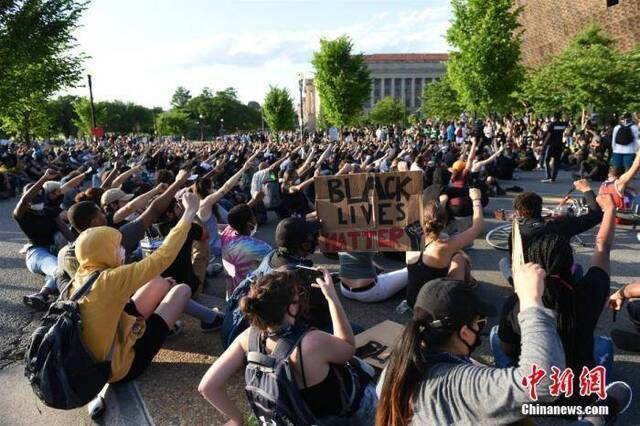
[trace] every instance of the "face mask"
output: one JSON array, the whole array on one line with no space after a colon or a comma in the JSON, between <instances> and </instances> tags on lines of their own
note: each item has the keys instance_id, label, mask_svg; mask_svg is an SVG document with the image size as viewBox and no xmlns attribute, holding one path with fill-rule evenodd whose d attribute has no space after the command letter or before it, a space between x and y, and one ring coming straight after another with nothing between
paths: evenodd
<instances>
[{"instance_id":1,"label":"face mask","mask_svg":"<svg viewBox=\"0 0 640 426\"><path fill-rule=\"evenodd\" d=\"M44 203L38 203L36 204L31 204L30 209L36 211L42 211L44 208Z\"/></svg>"},{"instance_id":2,"label":"face mask","mask_svg":"<svg viewBox=\"0 0 640 426\"><path fill-rule=\"evenodd\" d=\"M256 233L258 229L258 225L256 223L252 228L252 230L250 232L250 236L254 236Z\"/></svg>"},{"instance_id":3,"label":"face mask","mask_svg":"<svg viewBox=\"0 0 640 426\"><path fill-rule=\"evenodd\" d=\"M473 329L472 326L467 326L468 329L474 333L476 337L474 343L470 345L463 339L461 338L462 342L467 346L469 352L467 356L471 356L472 353L480 346L481 346L482 341L481 340L480 334L482 327L480 327L480 325L478 330Z\"/></svg>"},{"instance_id":4,"label":"face mask","mask_svg":"<svg viewBox=\"0 0 640 426\"><path fill-rule=\"evenodd\" d=\"M123 265L125 263L126 257L126 252L124 247L120 246L119 251L120 260L120 264Z\"/></svg>"}]
</instances>

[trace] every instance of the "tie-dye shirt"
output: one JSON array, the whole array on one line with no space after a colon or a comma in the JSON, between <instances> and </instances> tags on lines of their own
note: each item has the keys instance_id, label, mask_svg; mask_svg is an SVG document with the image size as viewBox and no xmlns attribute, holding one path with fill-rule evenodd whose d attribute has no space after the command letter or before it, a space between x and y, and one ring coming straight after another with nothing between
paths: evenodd
<instances>
[{"instance_id":1,"label":"tie-dye shirt","mask_svg":"<svg viewBox=\"0 0 640 426\"><path fill-rule=\"evenodd\" d=\"M270 245L263 241L249 236L240 235L234 228L228 226L221 232L222 253L223 263L229 263L225 266L228 276L230 267L235 270L235 277L227 276L227 290L230 292L246 277L248 273L256 269L262 260L272 249Z\"/></svg>"}]
</instances>

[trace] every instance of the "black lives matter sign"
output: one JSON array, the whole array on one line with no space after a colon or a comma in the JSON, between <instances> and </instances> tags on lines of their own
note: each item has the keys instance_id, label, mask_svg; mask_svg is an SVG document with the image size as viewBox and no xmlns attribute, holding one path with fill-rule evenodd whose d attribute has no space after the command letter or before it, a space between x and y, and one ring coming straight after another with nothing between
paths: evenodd
<instances>
[{"instance_id":1,"label":"black lives matter sign","mask_svg":"<svg viewBox=\"0 0 640 426\"><path fill-rule=\"evenodd\" d=\"M317 215L322 222L321 249L328 252L345 251L401 251L420 250L422 242L422 234L421 230L423 178L421 171L411 172L357 174L317 177L315 181Z\"/></svg>"}]
</instances>

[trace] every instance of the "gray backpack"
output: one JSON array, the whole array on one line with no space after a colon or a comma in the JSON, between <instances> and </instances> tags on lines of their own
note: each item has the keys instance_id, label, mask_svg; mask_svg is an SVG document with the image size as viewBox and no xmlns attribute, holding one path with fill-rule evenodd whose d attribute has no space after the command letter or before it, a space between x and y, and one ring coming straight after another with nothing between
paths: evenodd
<instances>
[{"instance_id":1,"label":"gray backpack","mask_svg":"<svg viewBox=\"0 0 640 426\"><path fill-rule=\"evenodd\" d=\"M247 366L245 370L246 392L249 403L259 423L263 425L313 425L319 423L305 402L295 380L290 361L291 354L301 343L304 336L311 329L293 326L278 334L280 338L271 354L266 353L265 342L259 330L254 327L250 328L247 356ZM340 398L342 402L342 411L339 417L348 417L359 405L366 387L371 381L371 375L362 369L355 357L353 362L346 363L347 374L351 377L351 383L346 383L340 370L335 372L340 384ZM341 368L332 364L331 369Z\"/></svg>"},{"instance_id":2,"label":"gray backpack","mask_svg":"<svg viewBox=\"0 0 640 426\"><path fill-rule=\"evenodd\" d=\"M276 209L282 205L282 193L279 180L273 173L269 175L269 179L264 182L263 186L263 190L264 194L263 203L267 209Z\"/></svg>"}]
</instances>

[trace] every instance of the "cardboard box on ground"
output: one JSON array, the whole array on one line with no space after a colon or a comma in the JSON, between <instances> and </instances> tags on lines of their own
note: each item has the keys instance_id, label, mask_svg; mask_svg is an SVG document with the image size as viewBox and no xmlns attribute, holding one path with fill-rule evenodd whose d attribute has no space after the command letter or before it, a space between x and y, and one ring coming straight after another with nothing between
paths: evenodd
<instances>
[{"instance_id":1,"label":"cardboard box on ground","mask_svg":"<svg viewBox=\"0 0 640 426\"><path fill-rule=\"evenodd\" d=\"M423 243L423 234L421 225L423 181L422 172L369 173L316 177L315 184L317 214L322 223L322 231L320 241L321 250L328 252L346 251L369 252L389 251L393 252L412 251L419 251Z\"/></svg>"},{"instance_id":2,"label":"cardboard box on ground","mask_svg":"<svg viewBox=\"0 0 640 426\"><path fill-rule=\"evenodd\" d=\"M398 323L388 320L374 326L355 336L356 344L356 355L369 364L380 374L387 362L396 339L403 333L404 326Z\"/></svg>"}]
</instances>

